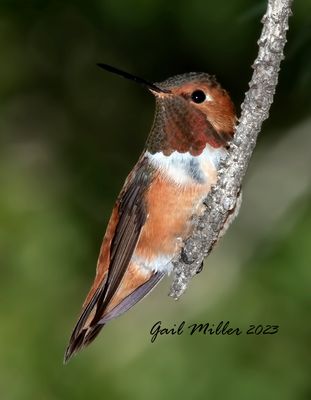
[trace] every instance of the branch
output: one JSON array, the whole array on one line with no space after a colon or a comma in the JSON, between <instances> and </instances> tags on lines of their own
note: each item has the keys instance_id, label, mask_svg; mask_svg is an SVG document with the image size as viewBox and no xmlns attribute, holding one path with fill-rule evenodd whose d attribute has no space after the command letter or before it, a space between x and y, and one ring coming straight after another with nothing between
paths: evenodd
<instances>
[{"instance_id":1,"label":"branch","mask_svg":"<svg viewBox=\"0 0 311 400\"><path fill-rule=\"evenodd\" d=\"M291 14L290 6L293 0L268 0L267 10L262 20L263 26L261 36L258 42L259 52L253 66L254 72L244 101L241 107L242 111L236 131L226 159L220 169L218 182L204 201L207 207L203 216L194 221L195 227L193 234L185 243L179 260L174 261L174 278L171 288L170 295L176 299L184 292L193 276L200 270L203 260L211 251L214 245L223 234L238 211L241 201L240 191L242 180L245 174L263 122L269 115L269 110L272 103L277 83L281 60L284 58L283 51L286 41L286 32L288 28L288 19Z\"/></svg>"}]
</instances>

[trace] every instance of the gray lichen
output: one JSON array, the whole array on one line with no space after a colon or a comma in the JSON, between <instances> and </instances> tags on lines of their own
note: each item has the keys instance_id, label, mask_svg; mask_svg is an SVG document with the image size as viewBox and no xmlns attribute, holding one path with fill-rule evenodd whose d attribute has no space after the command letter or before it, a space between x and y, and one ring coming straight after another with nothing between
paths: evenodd
<instances>
[{"instance_id":1,"label":"gray lichen","mask_svg":"<svg viewBox=\"0 0 311 400\"><path fill-rule=\"evenodd\" d=\"M234 139L230 147L229 153L220 170L218 182L205 200L206 210L203 216L196 222L194 231L190 238L185 242L180 258L174 262L174 278L169 295L176 299L180 297L186 289L191 279L199 270L203 260L211 251L218 238L222 236L228 225L228 221L232 220L240 204L240 191L242 180L245 174L263 122L269 115L269 110L273 100L277 83L281 60L284 58L283 51L286 41L286 33L288 29L288 20L291 13L291 6L292 0L268 0L267 10L262 20L263 26L261 36L258 42L259 50L258 55L252 67L254 71L242 107L242 112L236 130Z\"/></svg>"}]
</instances>

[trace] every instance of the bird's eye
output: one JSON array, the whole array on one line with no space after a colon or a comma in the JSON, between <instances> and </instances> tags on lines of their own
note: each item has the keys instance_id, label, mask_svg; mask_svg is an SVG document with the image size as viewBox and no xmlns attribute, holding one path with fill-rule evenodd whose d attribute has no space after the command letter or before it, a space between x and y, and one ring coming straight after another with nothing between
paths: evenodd
<instances>
[{"instance_id":1,"label":"bird's eye","mask_svg":"<svg viewBox=\"0 0 311 400\"><path fill-rule=\"evenodd\" d=\"M195 90L191 95L191 97L192 101L198 104L202 103L206 100L206 96L204 92L201 90Z\"/></svg>"}]
</instances>

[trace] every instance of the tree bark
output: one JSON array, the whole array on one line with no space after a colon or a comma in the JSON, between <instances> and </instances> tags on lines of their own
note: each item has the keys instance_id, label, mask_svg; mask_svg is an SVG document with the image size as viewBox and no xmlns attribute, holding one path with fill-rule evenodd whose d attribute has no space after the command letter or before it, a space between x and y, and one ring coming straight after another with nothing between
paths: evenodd
<instances>
[{"instance_id":1,"label":"tree bark","mask_svg":"<svg viewBox=\"0 0 311 400\"><path fill-rule=\"evenodd\" d=\"M284 58L283 51L286 41L286 32L288 28L288 19L291 14L291 8L292 0L268 0L267 10L262 20L263 26L262 32L258 42L259 48L258 55L253 65L254 72L243 103L241 107L242 111L227 157L220 168L218 181L205 201L206 209L204 215L194 222L195 228L191 236L185 243L179 259L174 261L174 278L169 295L176 299L180 297L186 289L191 279L200 270L203 260L210 252L217 241L224 233L233 218L237 214L241 201L240 191L242 180L245 174L263 122L269 115L269 110L272 103L277 83L281 60Z\"/></svg>"}]
</instances>

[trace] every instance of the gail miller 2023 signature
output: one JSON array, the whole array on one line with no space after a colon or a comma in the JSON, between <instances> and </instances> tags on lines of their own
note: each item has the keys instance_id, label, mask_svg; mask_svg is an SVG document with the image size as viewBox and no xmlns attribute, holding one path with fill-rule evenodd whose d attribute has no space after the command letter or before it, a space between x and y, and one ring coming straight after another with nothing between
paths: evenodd
<instances>
[{"instance_id":1,"label":"gail miller 2023 signature","mask_svg":"<svg viewBox=\"0 0 311 400\"><path fill-rule=\"evenodd\" d=\"M221 336L226 335L233 335L238 336L243 334L252 335L271 335L275 334L279 332L279 325L264 324L251 324L244 330L238 327L230 327L230 321L221 321L217 324L218 323L194 323L190 325L186 326L186 322L182 321L177 327L176 323L172 328L162 327L162 321L157 321L150 330L151 342L154 343L158 336L167 335L181 335L185 333L185 332L192 336L196 334L211 335Z\"/></svg>"}]
</instances>

